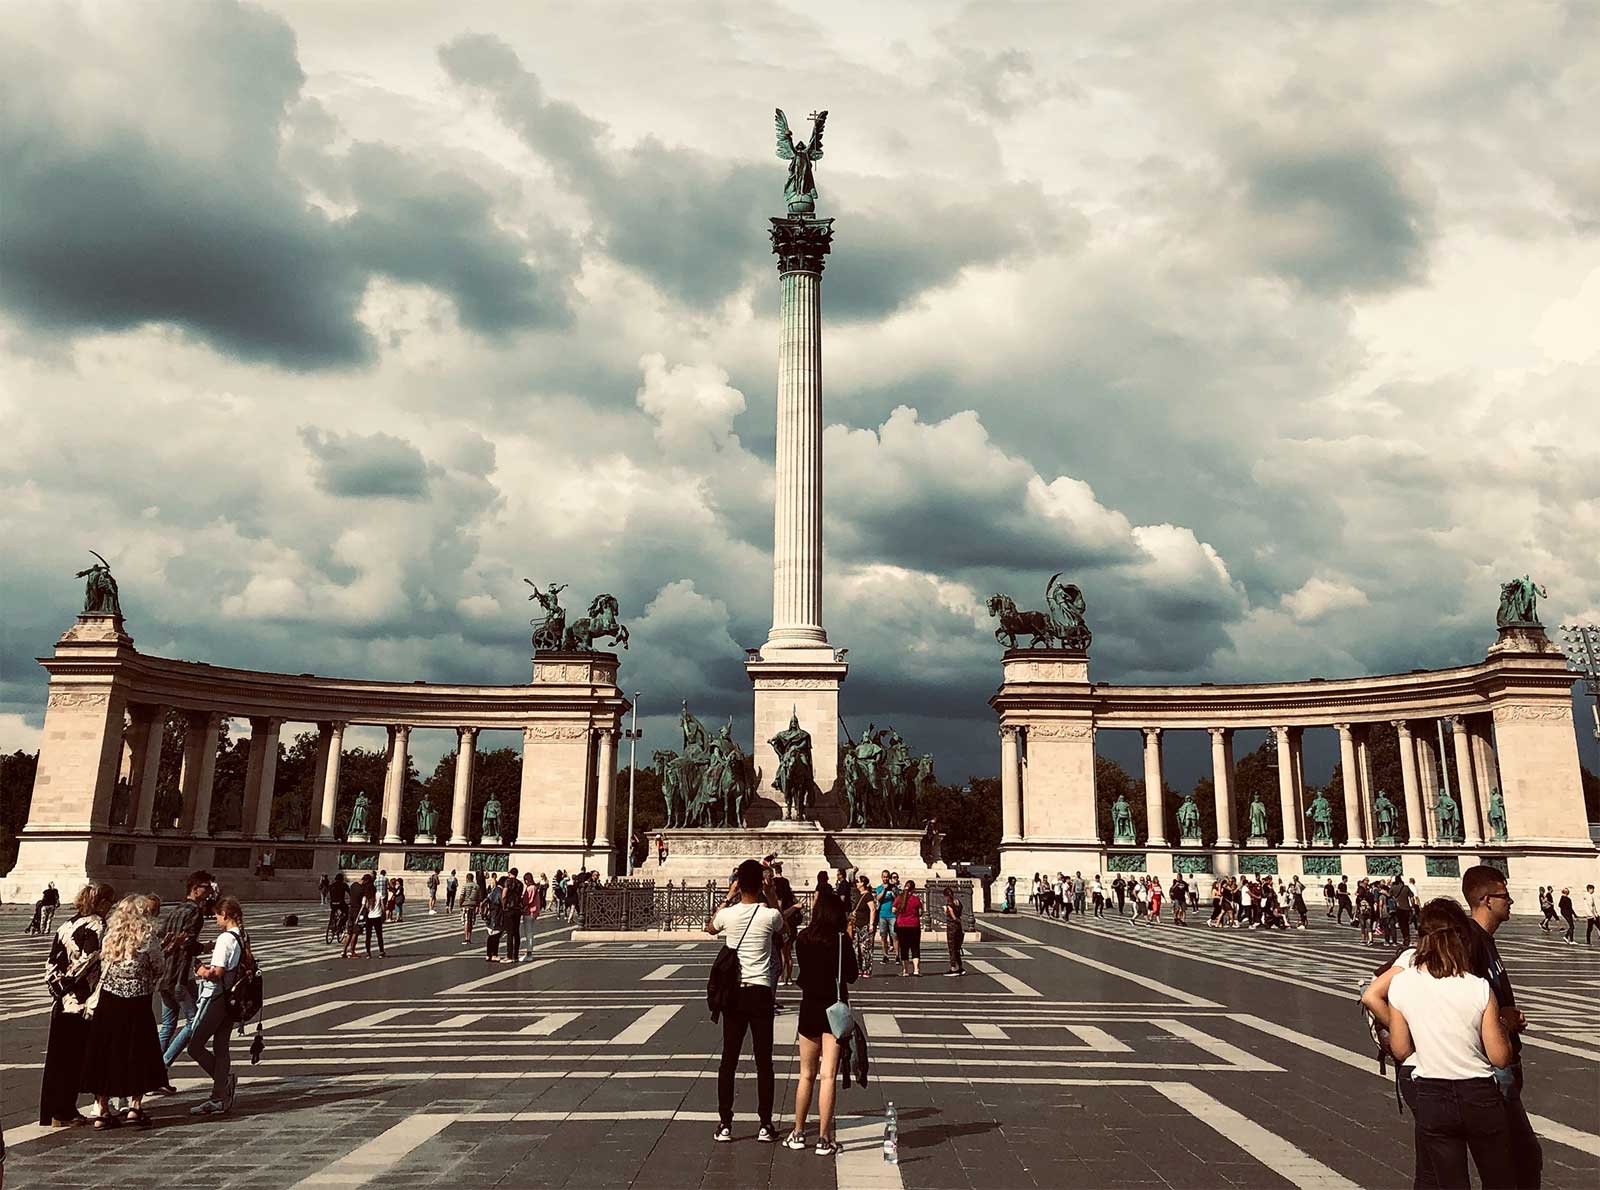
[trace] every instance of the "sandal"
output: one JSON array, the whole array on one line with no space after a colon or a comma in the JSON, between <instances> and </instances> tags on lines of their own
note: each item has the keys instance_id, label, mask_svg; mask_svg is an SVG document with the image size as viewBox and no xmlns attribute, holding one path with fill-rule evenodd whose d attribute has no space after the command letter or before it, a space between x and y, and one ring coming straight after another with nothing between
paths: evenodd
<instances>
[{"instance_id":1,"label":"sandal","mask_svg":"<svg viewBox=\"0 0 1600 1190\"><path fill-rule=\"evenodd\" d=\"M131 1125L141 1128L148 1128L151 1123L151 1117L141 1108L135 1108L129 1107L123 1114L123 1121Z\"/></svg>"},{"instance_id":2,"label":"sandal","mask_svg":"<svg viewBox=\"0 0 1600 1190\"><path fill-rule=\"evenodd\" d=\"M111 1116L103 1116L94 1118L93 1123L94 1130L102 1131L116 1128L121 1126L122 1122L121 1118L112 1114Z\"/></svg>"}]
</instances>

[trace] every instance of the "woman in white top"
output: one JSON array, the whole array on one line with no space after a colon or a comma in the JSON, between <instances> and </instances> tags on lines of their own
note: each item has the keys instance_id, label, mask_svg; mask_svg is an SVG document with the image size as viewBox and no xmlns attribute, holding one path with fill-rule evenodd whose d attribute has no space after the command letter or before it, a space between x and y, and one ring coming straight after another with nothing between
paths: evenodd
<instances>
[{"instance_id":1,"label":"woman in white top","mask_svg":"<svg viewBox=\"0 0 1600 1190\"><path fill-rule=\"evenodd\" d=\"M1469 917L1455 901L1440 897L1424 907L1419 917L1420 936L1411 967L1395 973L1388 987L1391 1047L1396 1060L1410 1060L1419 1166L1432 1168L1435 1185L1446 1188L1469 1186L1467 1156L1470 1152L1484 1190L1517 1185L1507 1115L1494 1070L1512 1063L1512 1049L1499 1019L1499 1007L1488 981L1472 973Z\"/></svg>"}]
</instances>

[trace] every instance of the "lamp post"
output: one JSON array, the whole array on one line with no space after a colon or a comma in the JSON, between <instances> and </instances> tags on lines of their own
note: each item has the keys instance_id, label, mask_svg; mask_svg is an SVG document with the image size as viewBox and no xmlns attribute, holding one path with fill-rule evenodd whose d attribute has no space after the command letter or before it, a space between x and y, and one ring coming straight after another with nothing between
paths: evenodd
<instances>
[{"instance_id":1,"label":"lamp post","mask_svg":"<svg viewBox=\"0 0 1600 1190\"><path fill-rule=\"evenodd\" d=\"M634 813L636 770L636 746L641 734L637 727L637 715L640 692L635 691L631 715L632 726L624 732L629 742L629 804L626 843L626 873L630 878L634 871L634 853L633 849L634 829Z\"/></svg>"},{"instance_id":2,"label":"lamp post","mask_svg":"<svg viewBox=\"0 0 1600 1190\"><path fill-rule=\"evenodd\" d=\"M1600 742L1600 625L1567 625L1560 628L1564 641L1563 647L1571 666L1581 675L1586 692L1597 701L1592 709L1595 724L1594 733L1596 740Z\"/></svg>"}]
</instances>

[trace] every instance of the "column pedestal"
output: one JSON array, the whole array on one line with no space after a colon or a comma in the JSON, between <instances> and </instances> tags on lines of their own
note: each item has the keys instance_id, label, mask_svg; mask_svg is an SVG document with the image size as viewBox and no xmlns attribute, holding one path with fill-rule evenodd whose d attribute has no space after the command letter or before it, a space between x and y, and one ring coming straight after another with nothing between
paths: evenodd
<instances>
[{"instance_id":1,"label":"column pedestal","mask_svg":"<svg viewBox=\"0 0 1600 1190\"><path fill-rule=\"evenodd\" d=\"M814 778L820 792L812 814L826 829L839 829L845 827L845 810L837 779L839 735L839 691L848 669L847 663L836 660L832 648L769 650L773 659L748 660L745 667L754 691L754 760L758 773L758 790L746 812L746 825L758 828L783 817L783 795L771 786L778 769L778 756L768 741L787 728L792 714L798 718L801 727L811 734Z\"/></svg>"}]
</instances>

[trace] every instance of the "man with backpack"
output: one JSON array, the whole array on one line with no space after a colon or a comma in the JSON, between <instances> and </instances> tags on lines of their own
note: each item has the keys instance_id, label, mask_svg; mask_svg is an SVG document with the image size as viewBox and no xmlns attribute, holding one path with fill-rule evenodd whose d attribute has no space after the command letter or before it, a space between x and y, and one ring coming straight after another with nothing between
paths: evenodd
<instances>
[{"instance_id":1,"label":"man with backpack","mask_svg":"<svg viewBox=\"0 0 1600 1190\"><path fill-rule=\"evenodd\" d=\"M186 899L168 907L163 916L159 935L165 963L157 990L162 1004L162 1014L158 1032L164 1063L168 1068L188 1044L197 1016L198 990L195 983L194 960L199 950L201 929L205 919L205 909L212 896L212 878L209 872L201 870L190 874L186 881Z\"/></svg>"},{"instance_id":2,"label":"man with backpack","mask_svg":"<svg viewBox=\"0 0 1600 1190\"><path fill-rule=\"evenodd\" d=\"M1411 919L1414 908L1412 891L1401 877L1393 877L1389 883L1389 894L1393 908L1395 924L1401 936L1401 946L1408 949L1411 945Z\"/></svg>"},{"instance_id":3,"label":"man with backpack","mask_svg":"<svg viewBox=\"0 0 1600 1190\"><path fill-rule=\"evenodd\" d=\"M199 991L193 1031L187 1052L212 1078L211 1095L206 1101L191 1109L191 1116L213 1116L225 1114L233 1108L238 1078L232 1073L229 1049L230 1037L236 1022L229 1005L229 992L238 985L248 949L248 942L243 933L243 910L234 897L223 897L215 907L214 919L220 931L208 963L200 964L195 971ZM206 1047L208 1041L213 1045L209 1053Z\"/></svg>"},{"instance_id":4,"label":"man with backpack","mask_svg":"<svg viewBox=\"0 0 1600 1190\"><path fill-rule=\"evenodd\" d=\"M759 1141L772 1144L779 1139L772 1120L775 1083L772 1055L775 990L773 963L774 943L784 934L784 916L767 902L764 865L753 859L741 862L721 908L705 922L705 932L724 937L724 945L737 956L737 982L730 975L712 1007L722 1017L723 1046L718 1075L719 1125L713 1137L716 1142L731 1142L735 1075L746 1031L750 1032L757 1071Z\"/></svg>"}]
</instances>

